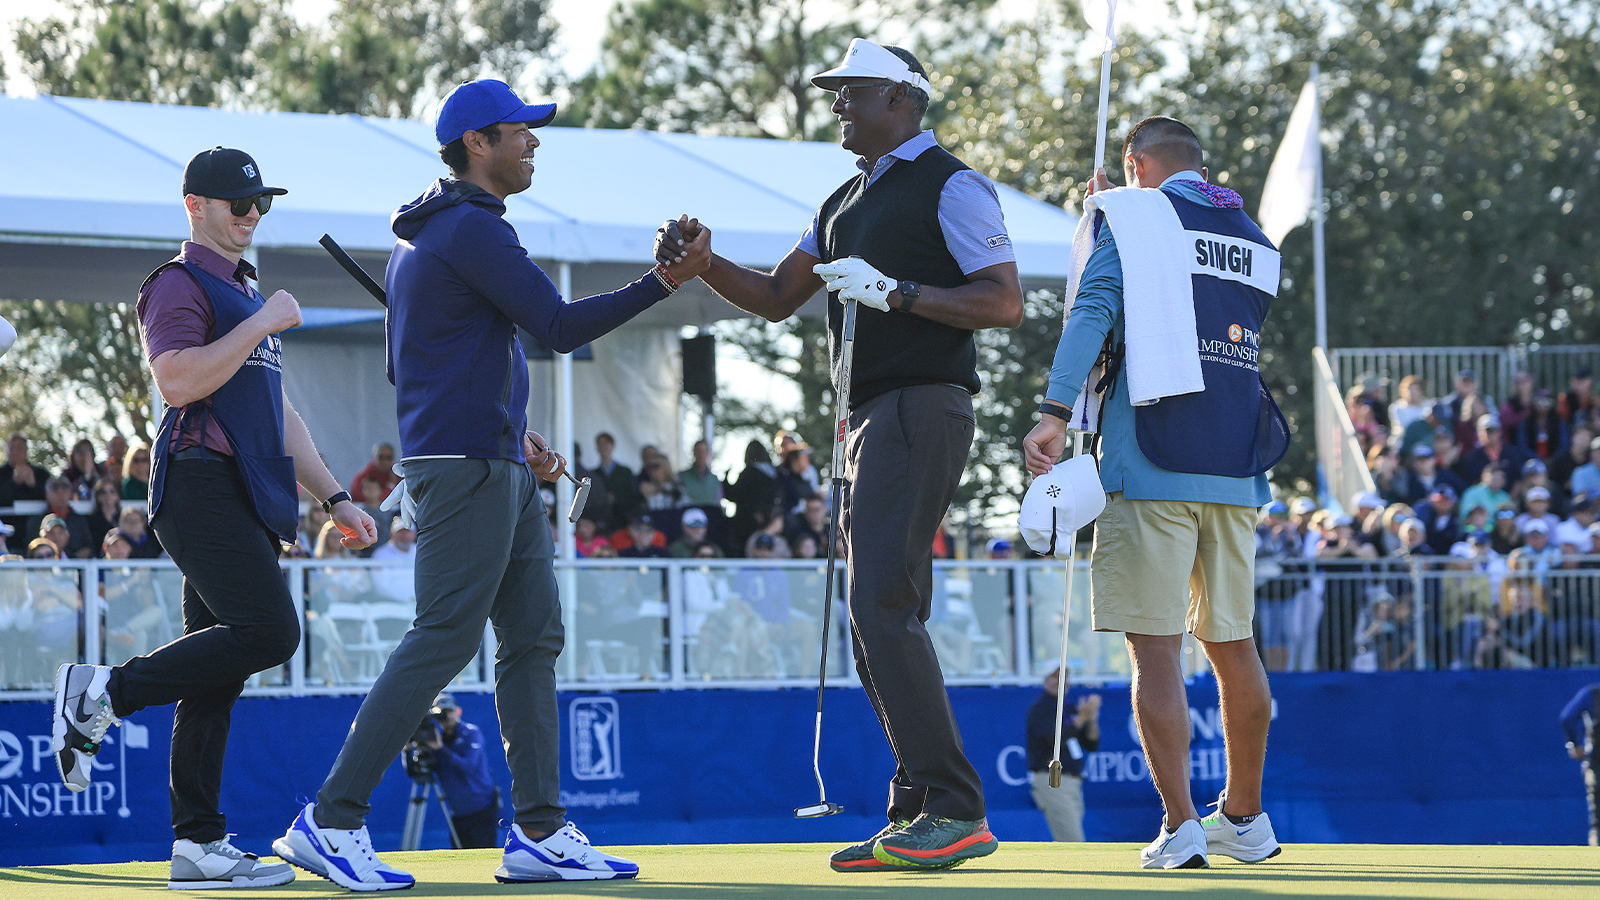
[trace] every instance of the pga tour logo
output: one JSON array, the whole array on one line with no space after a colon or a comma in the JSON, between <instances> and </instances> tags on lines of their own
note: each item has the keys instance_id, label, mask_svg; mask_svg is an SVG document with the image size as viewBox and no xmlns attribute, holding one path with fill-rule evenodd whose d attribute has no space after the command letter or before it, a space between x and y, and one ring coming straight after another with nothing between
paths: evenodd
<instances>
[{"instance_id":1,"label":"pga tour logo","mask_svg":"<svg viewBox=\"0 0 1600 900\"><path fill-rule=\"evenodd\" d=\"M623 777L620 756L620 713L615 699L603 697L573 699L569 707L571 760L571 766L575 779L589 781L619 779Z\"/></svg>"}]
</instances>

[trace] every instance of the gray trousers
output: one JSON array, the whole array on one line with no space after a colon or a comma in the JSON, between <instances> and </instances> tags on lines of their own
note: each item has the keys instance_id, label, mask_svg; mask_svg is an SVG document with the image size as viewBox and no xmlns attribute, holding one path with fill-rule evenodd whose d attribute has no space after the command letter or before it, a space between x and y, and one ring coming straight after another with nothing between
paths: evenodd
<instances>
[{"instance_id":1,"label":"gray trousers","mask_svg":"<svg viewBox=\"0 0 1600 900\"><path fill-rule=\"evenodd\" d=\"M495 676L496 705L512 780L514 821L530 831L555 831L565 823L565 811L559 804L559 727L554 668L565 638L552 563L554 548L536 478L527 466L507 460L429 459L406 462L406 482L417 503L416 577L417 617L363 702L330 774L317 795L316 819L323 828L358 829L370 809L369 797L429 710L437 694L472 660L481 645L485 621L492 621L497 641Z\"/></svg>"},{"instance_id":2,"label":"gray trousers","mask_svg":"<svg viewBox=\"0 0 1600 900\"><path fill-rule=\"evenodd\" d=\"M986 817L980 777L965 755L936 652L925 625L931 613L933 540L961 480L975 428L970 394L950 385L920 385L889 391L860 404L851 414L851 432L846 450L846 474L849 484L841 522L846 543L853 652L859 677L896 758L896 772L889 785L888 817L892 820L927 814L963 820L977 820Z\"/></svg>"},{"instance_id":3,"label":"gray trousers","mask_svg":"<svg viewBox=\"0 0 1600 900\"><path fill-rule=\"evenodd\" d=\"M1050 788L1048 771L1031 772L1031 795L1037 806L1045 814L1053 842L1085 842L1083 827L1084 807L1081 777L1063 773L1059 788Z\"/></svg>"}]
</instances>

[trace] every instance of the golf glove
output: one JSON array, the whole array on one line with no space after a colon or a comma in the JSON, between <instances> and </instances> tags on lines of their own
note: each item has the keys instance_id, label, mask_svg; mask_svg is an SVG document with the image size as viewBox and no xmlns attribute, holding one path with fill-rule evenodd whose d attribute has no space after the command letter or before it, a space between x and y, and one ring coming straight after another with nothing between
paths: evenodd
<instances>
[{"instance_id":1,"label":"golf glove","mask_svg":"<svg viewBox=\"0 0 1600 900\"><path fill-rule=\"evenodd\" d=\"M897 288L898 284L858 257L848 257L829 263L818 263L812 271L825 279L829 291L838 293L841 300L854 300L874 309L886 312L890 309L886 299L888 294Z\"/></svg>"},{"instance_id":2,"label":"golf glove","mask_svg":"<svg viewBox=\"0 0 1600 900\"><path fill-rule=\"evenodd\" d=\"M380 511L389 512L398 507L400 511L401 528L416 530L415 518L416 502L409 492L406 479L402 479L384 500L380 506ZM402 464L396 464L398 470Z\"/></svg>"}]
</instances>

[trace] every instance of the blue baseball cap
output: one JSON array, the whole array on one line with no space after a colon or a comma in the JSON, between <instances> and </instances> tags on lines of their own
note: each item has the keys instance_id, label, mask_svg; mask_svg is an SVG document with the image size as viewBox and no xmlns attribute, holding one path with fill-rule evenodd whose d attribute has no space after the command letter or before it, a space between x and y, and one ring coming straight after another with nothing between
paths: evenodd
<instances>
[{"instance_id":1,"label":"blue baseball cap","mask_svg":"<svg viewBox=\"0 0 1600 900\"><path fill-rule=\"evenodd\" d=\"M484 79L460 84L444 99L435 127L436 138L442 147L462 137L465 132L483 129L493 124L510 122L526 123L531 129L548 125L556 113L557 105L553 103L532 105L525 104L505 82L491 79Z\"/></svg>"}]
</instances>

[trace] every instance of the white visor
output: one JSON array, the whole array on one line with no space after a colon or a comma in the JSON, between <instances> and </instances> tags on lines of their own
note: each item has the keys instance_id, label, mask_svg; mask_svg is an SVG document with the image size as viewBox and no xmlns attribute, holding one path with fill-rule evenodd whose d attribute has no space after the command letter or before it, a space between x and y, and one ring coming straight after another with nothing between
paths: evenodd
<instances>
[{"instance_id":1,"label":"white visor","mask_svg":"<svg viewBox=\"0 0 1600 900\"><path fill-rule=\"evenodd\" d=\"M922 90L931 96L931 86L927 78L912 71L905 61L892 52L877 44L862 38L856 38L851 41L842 63L836 67L812 77L811 84L829 91L836 91L845 80L855 78L885 79L895 83L904 83Z\"/></svg>"}]
</instances>

